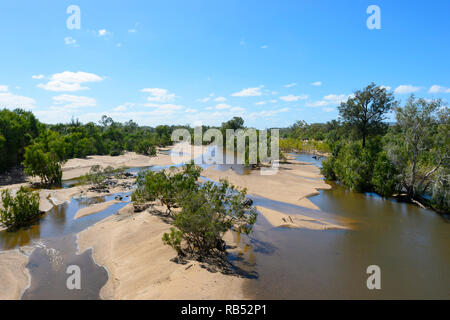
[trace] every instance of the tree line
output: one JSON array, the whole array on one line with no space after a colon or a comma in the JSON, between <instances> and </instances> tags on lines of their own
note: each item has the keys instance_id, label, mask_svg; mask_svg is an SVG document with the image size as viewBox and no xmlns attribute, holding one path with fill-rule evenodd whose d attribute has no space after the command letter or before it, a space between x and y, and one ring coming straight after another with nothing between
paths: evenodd
<instances>
[{"instance_id":1,"label":"tree line","mask_svg":"<svg viewBox=\"0 0 450 320\"><path fill-rule=\"evenodd\" d=\"M320 125L310 125L298 123L284 131L285 137L299 141L306 139L317 139L327 144L331 154L323 163L322 172L328 180L335 180L359 192L371 191L386 197L396 196L424 207L430 207L440 212L449 212L450 204L450 110L441 99L427 100L411 95L403 107L394 98L393 94L383 88L372 83L363 89L357 91L346 101L339 106L339 119ZM388 123L387 118L393 112L396 122Z\"/></svg>"},{"instance_id":2,"label":"tree line","mask_svg":"<svg viewBox=\"0 0 450 320\"><path fill-rule=\"evenodd\" d=\"M84 158L90 155L106 155L117 156L126 151L132 151L146 155L155 155L157 146L163 147L171 144L171 135L174 130L183 126L172 126L162 125L155 127L141 127L131 120L124 123L116 122L109 117L103 116L99 123L90 122L82 125L78 120L73 120L67 124L46 125L38 121L32 112L17 109L12 111L5 109L0 111L0 151L2 155L0 159L0 172L4 172L13 167L23 165L26 174L40 177L43 184L50 185L57 185L61 184L62 173L61 166L66 160L73 158Z\"/></svg>"}]
</instances>

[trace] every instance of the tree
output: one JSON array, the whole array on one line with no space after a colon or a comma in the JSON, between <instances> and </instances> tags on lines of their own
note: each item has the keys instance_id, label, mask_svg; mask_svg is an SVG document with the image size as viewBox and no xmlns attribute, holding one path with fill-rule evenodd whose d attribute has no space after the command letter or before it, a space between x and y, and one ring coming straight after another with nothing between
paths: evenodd
<instances>
[{"instance_id":1,"label":"tree","mask_svg":"<svg viewBox=\"0 0 450 320\"><path fill-rule=\"evenodd\" d=\"M29 146L25 150L25 155L23 163L25 169L25 173L32 176L39 176L43 184L50 185L60 186L62 181L62 165L66 160L66 144L63 139L58 133L48 130L44 133Z\"/></svg>"},{"instance_id":2,"label":"tree","mask_svg":"<svg viewBox=\"0 0 450 320\"><path fill-rule=\"evenodd\" d=\"M182 211L175 216L174 224L177 229L172 228L170 234L166 232L163 236L164 243L170 245L176 250L179 255L197 255L201 257L210 255L216 251L222 254L225 250L225 245L222 237L227 231L232 229L239 233L249 233L254 223L256 222L257 214L255 209L245 201L246 190L239 190L229 184L226 180L222 180L219 185L211 182L206 182L190 192L188 196L179 199L179 204ZM184 240L185 247L182 246Z\"/></svg>"},{"instance_id":3,"label":"tree","mask_svg":"<svg viewBox=\"0 0 450 320\"><path fill-rule=\"evenodd\" d=\"M442 105L442 100L433 100L429 102L424 99L417 99L412 95L404 108L397 108L397 132L389 136L388 149L388 157L400 173L400 181L405 190L409 199L416 202L422 200L425 194L429 192L430 185L437 182L439 170L446 168L448 171L450 156L450 134L449 109Z\"/></svg>"},{"instance_id":4,"label":"tree","mask_svg":"<svg viewBox=\"0 0 450 320\"><path fill-rule=\"evenodd\" d=\"M359 90L354 93L354 97L349 98L346 103L344 102L338 107L340 116L345 123L355 130L358 135L362 138L362 147L365 148L366 144L366 139L369 135L377 133L385 127L382 121L386 119L385 115L397 105L392 93L387 93L385 88L377 86L373 83L372 83L363 90Z\"/></svg>"},{"instance_id":5,"label":"tree","mask_svg":"<svg viewBox=\"0 0 450 320\"><path fill-rule=\"evenodd\" d=\"M40 199L39 194L24 187L21 187L17 192L15 196L12 195L9 189L3 190L1 193L2 206L0 208L0 223L4 224L6 227L11 229L29 225L40 217L39 203Z\"/></svg>"}]
</instances>

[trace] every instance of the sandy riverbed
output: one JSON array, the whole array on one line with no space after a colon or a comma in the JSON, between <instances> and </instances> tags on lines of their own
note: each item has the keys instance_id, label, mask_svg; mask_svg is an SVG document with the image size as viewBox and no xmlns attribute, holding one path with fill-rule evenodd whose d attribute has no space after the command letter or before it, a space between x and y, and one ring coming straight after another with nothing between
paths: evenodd
<instances>
[{"instance_id":1,"label":"sandy riverbed","mask_svg":"<svg viewBox=\"0 0 450 320\"><path fill-rule=\"evenodd\" d=\"M226 179L233 184L240 187L246 188L249 194L257 195L269 199L292 204L318 210L319 208L312 203L307 197L319 194L319 189L331 189L330 185L326 184L321 175L318 167L310 163L295 161L290 161L286 163L280 163L277 174L267 176L261 174L259 170L253 170L247 175L241 175L230 169L226 171L221 171L217 170L213 167L208 168L202 172L202 175L212 180L217 181L221 179Z\"/></svg>"},{"instance_id":2,"label":"sandy riverbed","mask_svg":"<svg viewBox=\"0 0 450 320\"><path fill-rule=\"evenodd\" d=\"M163 151L170 151L172 149L178 153L174 155L169 155L158 150L157 156L151 157L130 153L115 157L107 156L90 156L85 159L72 159L65 163L63 167L63 180L77 178L89 172L90 168L95 165L99 165L103 167L111 166L115 168L126 167L165 166L175 165L189 161L205 152L207 147L205 146L190 146L186 144L178 144L177 146L167 148ZM28 256L23 254L18 250L11 250L9 251L0 251L0 300L7 299L18 299L28 284L29 280L28 270L25 267L28 261ZM66 189L43 189L39 191L40 199L40 210L46 212L53 208L54 205L59 205L69 200L73 197L80 195L87 197L101 196L102 194L88 191L89 186L85 185ZM114 203L108 203L110 202L91 206L77 213L77 218L87 215L96 213L105 209ZM37 182L36 178L28 178L29 182L25 183L13 184L0 187L0 191L4 189L9 189L13 192L17 191L21 186L30 186L30 182ZM111 188L110 193L116 193L128 191L120 187ZM129 179L118 182L129 182L135 179ZM0 224L0 231L4 229ZM191 269L195 270L194 266Z\"/></svg>"},{"instance_id":3,"label":"sandy riverbed","mask_svg":"<svg viewBox=\"0 0 450 320\"><path fill-rule=\"evenodd\" d=\"M25 267L28 262L28 256L18 250L10 250L8 251L0 251L0 300L16 300L20 298L23 292L28 285L30 280L29 272Z\"/></svg>"},{"instance_id":4,"label":"sandy riverbed","mask_svg":"<svg viewBox=\"0 0 450 320\"><path fill-rule=\"evenodd\" d=\"M244 299L243 286L245 281L252 281L241 277L209 272L197 262L190 262L186 265L177 264L169 260L177 255L172 248L163 244L161 239L164 232L169 231L170 226L159 217L146 212L134 213L130 204L115 214L78 234L78 243L80 253L92 247L94 260L109 271L109 280L100 292L103 299ZM210 168L203 171L202 175L215 181L226 178L236 186L247 188L248 193L279 201L315 209L317 207L306 198L319 192L317 190L331 188L321 178L319 169L312 164L295 161L280 164L279 171L275 175L263 176L257 169L246 175L239 175L232 170L220 171ZM176 163L170 155L160 153L155 157L147 157L129 153L119 157L99 156L69 160L64 167L64 179L75 178L88 172L93 165L110 166L117 168L122 166L133 167L144 167L153 165L166 166L188 161L194 153L191 148L191 153L184 151ZM0 256L0 268L7 284L8 298L17 299L28 283L26 268L27 257L18 251L12 251ZM259 210L274 227L290 227L323 230L343 227L333 223L300 215L290 216L278 211L258 207ZM88 186L78 186L73 188L57 190L41 190L41 209L46 211L76 195L94 196L99 194L87 191ZM113 204L113 201L88 207L77 213L77 217L96 213ZM227 234L225 238L226 242L232 242L232 236ZM204 152L205 147L197 147L196 152ZM110 192L123 192L119 187Z\"/></svg>"},{"instance_id":5,"label":"sandy riverbed","mask_svg":"<svg viewBox=\"0 0 450 320\"><path fill-rule=\"evenodd\" d=\"M101 291L101 298L107 299L245 299L242 289L245 278L231 275L224 275L219 272L212 273L201 267L199 262L189 262L186 266L169 261L176 256L176 252L170 247L162 244L162 235L170 230L170 225L164 222L158 217L147 212L133 213L132 205L128 205L114 215L96 224L78 235L78 243L80 252L93 247L93 256L96 263L107 268L110 278Z\"/></svg>"}]
</instances>

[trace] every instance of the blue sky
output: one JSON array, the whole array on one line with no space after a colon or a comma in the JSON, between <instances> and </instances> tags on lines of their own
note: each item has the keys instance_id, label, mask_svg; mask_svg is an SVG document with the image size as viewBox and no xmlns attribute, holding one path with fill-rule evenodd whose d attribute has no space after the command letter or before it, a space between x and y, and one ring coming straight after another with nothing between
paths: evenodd
<instances>
[{"instance_id":1,"label":"blue sky","mask_svg":"<svg viewBox=\"0 0 450 320\"><path fill-rule=\"evenodd\" d=\"M198 124L217 125L234 116L242 116L248 125L260 128L290 125L296 121L324 122L338 117L337 105L354 91L374 82L390 88L403 103L411 92L421 97L449 99L450 93L450 18L450 1L363 0L341 1L302 0L292 1L236 1L232 0L176 1L111 1L1 0L0 5L0 107L12 108L19 106L33 111L41 121L49 123L65 122L74 117L84 122L99 120L102 114L108 114L118 121L134 120L142 125L175 124ZM369 5L378 5L381 11L381 29L368 30L366 23L370 15L365 12ZM81 11L81 29L69 30L65 24L70 15L65 12L70 5L77 5Z\"/></svg>"}]
</instances>

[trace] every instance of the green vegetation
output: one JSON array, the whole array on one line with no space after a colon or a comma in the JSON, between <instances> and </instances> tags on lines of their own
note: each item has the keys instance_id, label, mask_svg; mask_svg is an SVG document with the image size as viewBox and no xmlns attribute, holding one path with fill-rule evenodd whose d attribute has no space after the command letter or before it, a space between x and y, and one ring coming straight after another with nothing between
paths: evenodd
<instances>
[{"instance_id":1,"label":"green vegetation","mask_svg":"<svg viewBox=\"0 0 450 320\"><path fill-rule=\"evenodd\" d=\"M156 146L164 147L171 144L171 133L178 128L190 128L185 126L174 126L140 127L131 120L123 124L114 121L109 117L103 116L98 125L92 122L82 125L76 119L67 124L46 125L39 122L32 113L18 109L11 111L5 109L0 111L0 151L3 155L0 159L0 172L6 171L14 166L23 165L26 174L39 177L42 184L57 186L61 184L62 173L61 166L67 160L73 158L84 158L90 155L106 155L117 156L126 151L132 151L149 156L156 155Z\"/></svg>"},{"instance_id":2,"label":"green vegetation","mask_svg":"<svg viewBox=\"0 0 450 320\"><path fill-rule=\"evenodd\" d=\"M160 201L162 205L166 206L168 214L172 213L171 209L176 206L181 198L189 196L197 187L197 181L200 176L201 168L192 164L187 164L180 170L174 167L171 168L170 171L160 171L156 172L152 171L142 172L138 175L137 182L137 188L132 197L132 201L139 203L151 202L156 200Z\"/></svg>"},{"instance_id":3,"label":"green vegetation","mask_svg":"<svg viewBox=\"0 0 450 320\"><path fill-rule=\"evenodd\" d=\"M256 220L256 211L245 201L246 191L237 189L226 181L216 184L209 182L200 185L197 181L200 176L201 168L190 163L179 169L174 168L168 172L154 172L150 171L140 174L137 180L137 189L131 198L138 203L150 202L158 200L168 208L166 214L170 214L173 219L174 228L163 236L163 241L174 248L180 256L192 255L207 256L215 252L223 252L225 249L222 237L225 232L231 229L241 233L248 233ZM172 208L180 208L174 212Z\"/></svg>"},{"instance_id":4,"label":"green vegetation","mask_svg":"<svg viewBox=\"0 0 450 320\"><path fill-rule=\"evenodd\" d=\"M125 171L125 168L118 168L116 169L110 166L103 168L99 165L95 165L91 167L89 172L81 178L81 183L94 185L92 186L98 190L107 188L106 183L109 178L114 177L118 177L122 176Z\"/></svg>"},{"instance_id":5,"label":"green vegetation","mask_svg":"<svg viewBox=\"0 0 450 320\"><path fill-rule=\"evenodd\" d=\"M175 217L174 224L177 229L173 228L170 234L166 233L163 237L163 241L167 244L172 246L179 254L196 254L201 256L210 254L216 250L223 252L225 247L222 237L227 231L232 229L237 232L242 233L250 233L252 226L256 221L256 211L245 204L245 191L238 191L234 186L230 185L227 181L223 180L220 184L215 184L211 182L207 182L190 192L188 196L180 198L178 203L182 210ZM183 240L185 245L182 248Z\"/></svg>"},{"instance_id":6,"label":"green vegetation","mask_svg":"<svg viewBox=\"0 0 450 320\"><path fill-rule=\"evenodd\" d=\"M5 109L0 111L0 173L14 166L18 165L23 161L25 152L25 147L29 145L31 141L39 135L40 125L38 121L31 112L26 112L20 109L12 111Z\"/></svg>"},{"instance_id":7,"label":"green vegetation","mask_svg":"<svg viewBox=\"0 0 450 320\"><path fill-rule=\"evenodd\" d=\"M448 212L450 208L449 180L450 168L450 133L449 108L439 100L428 101L411 96L404 107L397 107L397 102L383 89L376 87L372 84L362 91L356 91L355 97L340 105L340 115L344 120L340 127L329 135L328 142L331 148L331 156L323 162L322 172L328 180L336 180L357 191L373 191L387 197L397 194L421 206L429 206L440 212ZM390 126L383 122L387 113L393 106L397 122Z\"/></svg>"},{"instance_id":8,"label":"green vegetation","mask_svg":"<svg viewBox=\"0 0 450 320\"><path fill-rule=\"evenodd\" d=\"M30 225L40 217L39 205L40 201L39 194L23 187L21 187L17 192L15 196L12 195L9 189L3 190L1 196L2 204L0 208L0 222L8 228L12 229Z\"/></svg>"}]
</instances>

